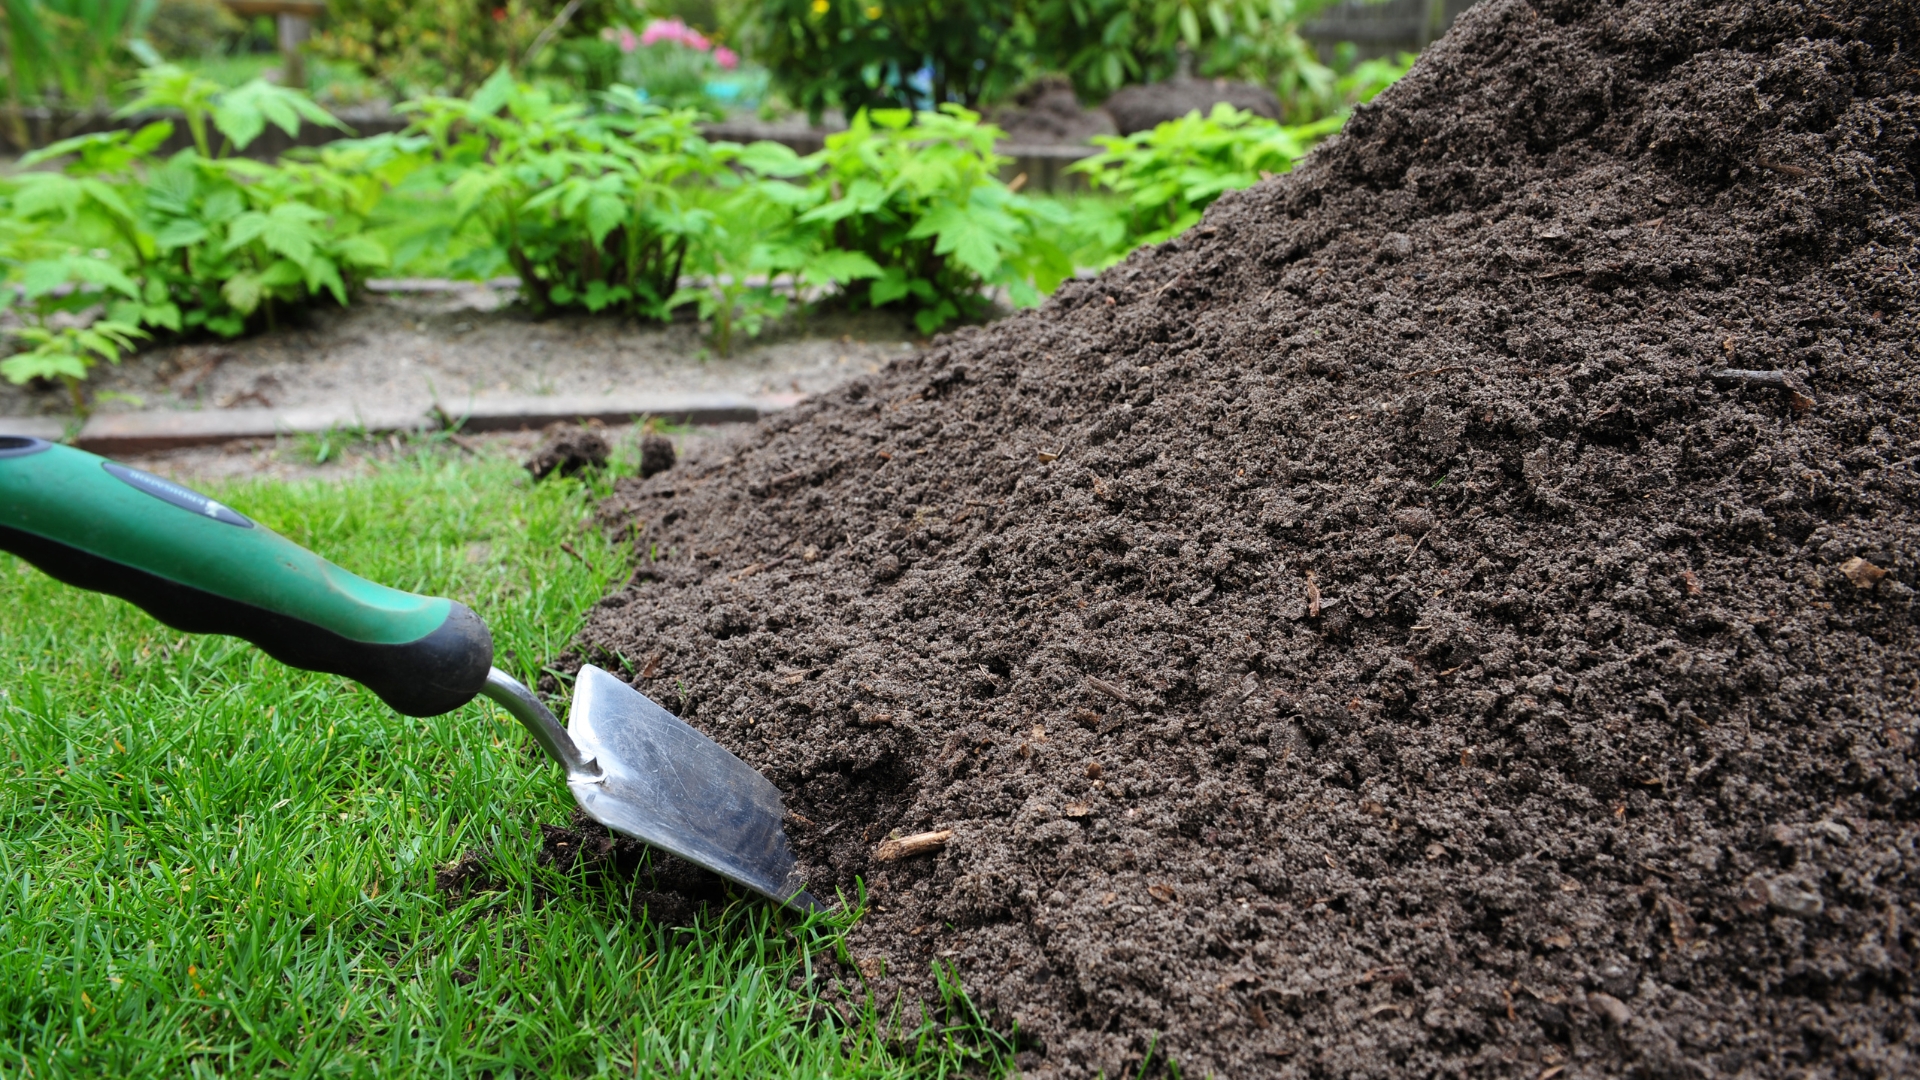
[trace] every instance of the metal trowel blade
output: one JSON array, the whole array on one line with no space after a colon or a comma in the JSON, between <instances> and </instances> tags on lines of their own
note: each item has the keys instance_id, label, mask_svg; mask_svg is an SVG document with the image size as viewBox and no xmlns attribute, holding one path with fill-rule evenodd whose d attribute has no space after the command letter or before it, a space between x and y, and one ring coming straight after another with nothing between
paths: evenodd
<instances>
[{"instance_id":1,"label":"metal trowel blade","mask_svg":"<svg viewBox=\"0 0 1920 1080\"><path fill-rule=\"evenodd\" d=\"M782 796L772 783L732 753L606 671L587 664L577 674L567 728L583 754L599 764L600 776L574 775L568 782L585 813L611 829L673 854L798 910L814 910L820 906L804 888L784 834Z\"/></svg>"}]
</instances>

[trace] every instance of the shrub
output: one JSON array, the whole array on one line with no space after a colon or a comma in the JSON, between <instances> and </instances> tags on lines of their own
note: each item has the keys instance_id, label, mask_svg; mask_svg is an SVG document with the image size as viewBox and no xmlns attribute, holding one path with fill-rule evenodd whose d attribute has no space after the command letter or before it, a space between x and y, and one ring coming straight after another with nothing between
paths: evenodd
<instances>
[{"instance_id":1,"label":"shrub","mask_svg":"<svg viewBox=\"0 0 1920 1080\"><path fill-rule=\"evenodd\" d=\"M729 167L738 147L709 143L699 135L696 111L663 109L640 101L628 90L602 95L603 111L556 102L548 92L516 82L503 70L470 99L430 98L408 105L418 116L412 129L430 139L437 178L445 180L462 213L482 219L494 245L475 254L462 269L478 277L504 264L520 277L523 301L536 312L575 308L665 319L691 250L714 231L715 213L705 205L713 193L742 181Z\"/></svg>"},{"instance_id":2,"label":"shrub","mask_svg":"<svg viewBox=\"0 0 1920 1080\"><path fill-rule=\"evenodd\" d=\"M549 67L589 94L607 91L620 84L641 90L647 102L669 108L691 107L716 112L707 93L710 81L738 68L740 59L733 50L716 44L678 19L655 19L639 32L625 26L605 26L597 37L570 39L559 46Z\"/></svg>"},{"instance_id":3,"label":"shrub","mask_svg":"<svg viewBox=\"0 0 1920 1080\"><path fill-rule=\"evenodd\" d=\"M1187 55L1200 75L1241 77L1267 86L1279 96L1290 117L1308 118L1334 112L1334 73L1319 62L1312 49L1296 32L1299 25L1337 0L1054 0L1033 0L1023 13L1032 37L1034 63L1070 76L1080 96L1095 101L1128 84L1166 80L1179 72Z\"/></svg>"},{"instance_id":4,"label":"shrub","mask_svg":"<svg viewBox=\"0 0 1920 1080\"><path fill-rule=\"evenodd\" d=\"M55 314L74 315L110 307L122 315L131 304L133 319L139 316L140 286L115 264L90 254L69 239L53 237L45 227L22 219L15 212L16 186L8 185L0 194L0 262L10 269L9 279L0 288L0 313L11 314L20 324L10 335L28 348L0 361L0 375L19 385L34 379L61 380L67 387L76 411L84 411L86 402L79 386L99 359L115 363L136 337L146 336L135 324L111 317L101 318L84 327L54 326Z\"/></svg>"},{"instance_id":5,"label":"shrub","mask_svg":"<svg viewBox=\"0 0 1920 1080\"><path fill-rule=\"evenodd\" d=\"M353 64L403 97L424 93L467 94L498 70L526 63L528 50L565 9L567 0L392 0L330 0L325 28L313 38L311 48L319 55ZM569 17L566 30L594 32L617 17L616 0L585 0Z\"/></svg>"},{"instance_id":6,"label":"shrub","mask_svg":"<svg viewBox=\"0 0 1920 1080\"><path fill-rule=\"evenodd\" d=\"M32 377L60 376L75 391L94 357L112 360L143 327L238 336L256 318L272 324L276 305L302 305L323 292L344 305L359 274L386 265L386 251L359 232L380 187L376 160L392 140L332 147L327 160L270 164L229 156L255 139L269 123L296 134L302 121L338 124L302 94L259 81L228 91L176 68L161 66L142 74L140 96L124 110L173 109L182 112L196 145L162 160L154 152L175 130L169 121L66 140L22 159L23 167L71 158L60 171L24 171L13 178L6 211L9 278L30 310L29 332L17 335L36 347L26 356L9 359L4 373L16 382ZM98 309L105 317L86 333L51 332L48 320L56 310L77 313Z\"/></svg>"},{"instance_id":7,"label":"shrub","mask_svg":"<svg viewBox=\"0 0 1920 1080\"><path fill-rule=\"evenodd\" d=\"M922 333L930 333L954 319L978 315L986 305L983 288L1005 288L1015 305L1029 306L1073 272L1061 248L1048 238L1048 229L1065 224L1056 205L1022 197L997 179L997 168L1007 160L992 153L999 131L969 111L950 103L937 112L878 110L856 114L848 130L827 137L825 149L803 161L813 171L808 192L815 203L798 221L819 230L817 246L835 260L832 274L849 298L876 307L895 303L911 309Z\"/></svg>"},{"instance_id":8,"label":"shrub","mask_svg":"<svg viewBox=\"0 0 1920 1080\"><path fill-rule=\"evenodd\" d=\"M1095 137L1103 151L1070 167L1086 175L1091 186L1113 192L1122 199L1118 204L1089 202L1085 212L1094 218L1080 226L1094 231L1116 260L1137 246L1167 240L1197 223L1206 207L1225 192L1251 186L1264 177L1286 172L1314 143L1338 130L1345 118L1336 117L1306 125L1287 126L1223 104L1204 119L1196 113L1126 137Z\"/></svg>"},{"instance_id":9,"label":"shrub","mask_svg":"<svg viewBox=\"0 0 1920 1080\"><path fill-rule=\"evenodd\" d=\"M219 0L158 0L153 16L146 29L147 38L162 56L170 58L206 57L224 52L229 44L245 36L248 27Z\"/></svg>"},{"instance_id":10,"label":"shrub","mask_svg":"<svg viewBox=\"0 0 1920 1080\"><path fill-rule=\"evenodd\" d=\"M865 108L931 109L950 101L972 106L1007 94L1027 79L1027 51L1017 6L1004 0L766 0L745 7L738 33L750 56L770 69L775 85L816 120L826 108L840 108L849 114Z\"/></svg>"},{"instance_id":11,"label":"shrub","mask_svg":"<svg viewBox=\"0 0 1920 1080\"><path fill-rule=\"evenodd\" d=\"M5 79L0 84L12 105L56 102L77 107L105 107L112 89L137 69L136 52L145 51L140 36L155 7L152 0L6 0L0 39L4 44ZM25 145L25 127L16 115L14 122L17 144Z\"/></svg>"},{"instance_id":12,"label":"shrub","mask_svg":"<svg viewBox=\"0 0 1920 1080\"><path fill-rule=\"evenodd\" d=\"M1313 146L1342 127L1351 106L1368 102L1410 68L1416 57L1404 53L1392 60L1365 61L1337 80L1333 89L1343 107L1336 114L1306 124L1284 125L1226 105L1217 106L1207 118L1196 113L1126 137L1095 137L1102 151L1069 167L1086 175L1091 187L1117 195L1117 201L1087 200L1077 204L1070 240L1078 250L1106 250L1109 265L1140 245L1167 240L1198 222L1206 207L1227 191L1248 187L1266 177L1286 172Z\"/></svg>"},{"instance_id":13,"label":"shrub","mask_svg":"<svg viewBox=\"0 0 1920 1080\"><path fill-rule=\"evenodd\" d=\"M430 142L433 166L415 175L407 190L445 183L463 215L481 220L493 241L455 269L479 278L505 267L520 277L523 302L538 314L571 309L665 319L681 304L696 304L714 322L717 347L728 348L736 326L751 332L787 304L772 279L789 273L800 286L836 288L846 303L905 307L925 333L985 308L984 290L1003 287L1016 304L1031 304L1073 270L1046 231L1066 221L1058 207L1019 196L996 178L995 130L959 106L917 115L900 109L861 113L819 153L802 159L776 144L709 143L699 135L694 110L664 110L618 88L599 97L597 109L565 102L500 73L469 100L435 97L408 106L419 115L410 131Z\"/></svg>"}]
</instances>

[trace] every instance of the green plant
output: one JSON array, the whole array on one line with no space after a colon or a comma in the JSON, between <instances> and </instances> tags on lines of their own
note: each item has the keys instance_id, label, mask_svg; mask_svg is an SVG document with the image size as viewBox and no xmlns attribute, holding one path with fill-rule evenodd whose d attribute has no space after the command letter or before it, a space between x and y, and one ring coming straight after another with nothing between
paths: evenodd
<instances>
[{"instance_id":1,"label":"green plant","mask_svg":"<svg viewBox=\"0 0 1920 1080\"><path fill-rule=\"evenodd\" d=\"M1137 246L1165 241L1197 223L1208 206L1225 192L1249 187L1267 177L1289 171L1317 142L1338 131L1346 119L1343 114L1302 125L1284 125L1220 103L1207 118L1194 113L1127 137L1096 136L1101 152L1074 164L1070 170L1085 174L1091 186L1114 194L1118 201L1086 200L1079 205L1074 227L1112 252L1109 262L1115 262Z\"/></svg>"},{"instance_id":2,"label":"green plant","mask_svg":"<svg viewBox=\"0 0 1920 1080\"><path fill-rule=\"evenodd\" d=\"M154 154L174 130L170 121L65 140L21 159L25 167L67 159L61 171L28 170L14 178L7 209L13 280L44 321L49 303L76 314L98 307L114 325L238 335L257 314L271 325L276 305L304 304L322 291L343 305L358 274L386 264L386 251L359 232L383 181L372 161L393 141L331 150L328 161L264 163L223 155L248 145L270 123L295 133L303 120L336 123L301 94L257 81L230 91L167 65L143 73L139 96L126 111L168 107L182 112L196 146L161 160ZM103 327L94 338L60 335L36 345L37 360L21 358L15 370L47 365L65 349L62 374L76 394L88 354L113 360L101 341L124 347L132 334Z\"/></svg>"},{"instance_id":3,"label":"green plant","mask_svg":"<svg viewBox=\"0 0 1920 1080\"><path fill-rule=\"evenodd\" d=\"M818 229L819 273L839 284L849 299L876 307L898 303L911 309L922 333L931 333L953 319L980 314L987 301L982 289L1004 287L1016 306L1032 305L1074 271L1061 248L1048 237L1049 229L1064 223L1056 204L1029 199L1009 189L995 174L1005 160L992 152L998 129L980 123L978 115L951 103L937 112L878 110L856 114L847 131L828 136L825 148L803 162L813 170L808 188L815 202L797 221Z\"/></svg>"},{"instance_id":4,"label":"green plant","mask_svg":"<svg viewBox=\"0 0 1920 1080\"><path fill-rule=\"evenodd\" d=\"M1332 112L1333 72L1322 65L1297 28L1336 0L1032 0L1022 10L1023 24L1032 41L1033 61L1044 69L1065 72L1083 97L1095 101L1127 84L1165 80L1181 70L1183 54L1191 57L1200 75L1248 78L1268 86L1279 95L1290 117L1306 119Z\"/></svg>"},{"instance_id":5,"label":"green plant","mask_svg":"<svg viewBox=\"0 0 1920 1080\"><path fill-rule=\"evenodd\" d=\"M602 111L590 112L584 104L559 104L547 91L517 83L503 70L470 99L432 98L409 104L417 117L411 130L430 139L436 177L446 181L461 213L481 218L494 242L459 269L479 277L504 264L520 277L523 301L537 312L576 308L663 319L668 315L690 252L714 232L716 216L706 203L743 180L730 167L740 149L732 144L710 144L698 133L698 114L691 110L668 111L642 102L622 89L601 96Z\"/></svg>"},{"instance_id":6,"label":"green plant","mask_svg":"<svg viewBox=\"0 0 1920 1080\"><path fill-rule=\"evenodd\" d=\"M0 374L17 385L36 379L59 380L67 386L76 414L83 415L89 410L79 386L96 362L103 359L116 365L122 352L134 348L134 339L148 336L136 326L109 319L100 319L85 327L65 327L54 329L43 326L26 326L12 331L14 336L32 347L26 351L17 353L0 362Z\"/></svg>"},{"instance_id":7,"label":"green plant","mask_svg":"<svg viewBox=\"0 0 1920 1080\"><path fill-rule=\"evenodd\" d=\"M146 28L146 37L161 56L171 59L204 58L221 54L246 34L248 26L219 0L157 0L153 15Z\"/></svg>"},{"instance_id":8,"label":"green plant","mask_svg":"<svg viewBox=\"0 0 1920 1080\"><path fill-rule=\"evenodd\" d=\"M1004 96L1025 81L1029 73L1027 39L1018 4L1000 0L769 0L744 6L737 32L748 55L769 68L775 85L816 120L826 108L838 108L850 114L861 109L896 108L931 110L950 101L972 106Z\"/></svg>"},{"instance_id":9,"label":"green plant","mask_svg":"<svg viewBox=\"0 0 1920 1080\"><path fill-rule=\"evenodd\" d=\"M669 304L695 303L699 317L710 324L712 346L722 356L731 355L737 331L757 337L767 322L784 314L792 303L789 295L775 287L776 275L806 265L810 252L794 247L792 230L796 207L805 190L794 185L746 183L715 207L715 227L695 251L688 267L697 283L680 287ZM776 148L778 144L762 144L754 149ZM790 164L799 160L786 151Z\"/></svg>"},{"instance_id":10,"label":"green plant","mask_svg":"<svg viewBox=\"0 0 1920 1080\"><path fill-rule=\"evenodd\" d=\"M403 97L437 93L455 95L470 93L495 72L524 64L534 43L567 12L566 31L595 32L620 14L618 0L587 0L570 8L569 0L488 0L479 4L466 0L329 0L326 28L314 37L311 47L317 55L353 64Z\"/></svg>"},{"instance_id":11,"label":"green plant","mask_svg":"<svg viewBox=\"0 0 1920 1080\"><path fill-rule=\"evenodd\" d=\"M2 0L0 10L6 24L0 40L5 45L6 93L14 107L38 102L57 102L80 107L104 107L112 89L136 67L140 54L153 55L139 36L154 12L158 0ZM24 125L15 120L18 145L26 145Z\"/></svg>"}]
</instances>

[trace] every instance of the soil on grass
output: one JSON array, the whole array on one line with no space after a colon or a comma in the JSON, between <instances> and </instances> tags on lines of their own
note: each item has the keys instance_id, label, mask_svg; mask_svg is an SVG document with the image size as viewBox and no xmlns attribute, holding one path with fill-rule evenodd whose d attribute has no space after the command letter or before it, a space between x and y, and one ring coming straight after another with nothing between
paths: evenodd
<instances>
[{"instance_id":1,"label":"soil on grass","mask_svg":"<svg viewBox=\"0 0 1920 1080\"><path fill-rule=\"evenodd\" d=\"M535 480L541 480L557 472L561 475L573 475L586 470L596 470L606 467L611 450L602 430L576 424L556 423L546 428L542 443L523 465Z\"/></svg>"},{"instance_id":2,"label":"soil on grass","mask_svg":"<svg viewBox=\"0 0 1920 1080\"><path fill-rule=\"evenodd\" d=\"M1915 354L1920 5L1486 0L1301 170L1220 201L1197 229L1002 323L959 333L758 427L729 450L619 488L604 514L659 558L596 608L569 661L607 665L763 770L787 793L791 835L817 895L866 883L873 906L853 931L847 986L929 1001L932 963L955 963L977 1001L1023 1032L1022 1066L1035 1076L1131 1075L1151 1047L1193 1075L1914 1075L1920 1068L1913 978L1920 920L1916 588L1920 581L1920 361ZM882 863L882 840L939 828L953 835L929 854Z\"/></svg>"}]
</instances>

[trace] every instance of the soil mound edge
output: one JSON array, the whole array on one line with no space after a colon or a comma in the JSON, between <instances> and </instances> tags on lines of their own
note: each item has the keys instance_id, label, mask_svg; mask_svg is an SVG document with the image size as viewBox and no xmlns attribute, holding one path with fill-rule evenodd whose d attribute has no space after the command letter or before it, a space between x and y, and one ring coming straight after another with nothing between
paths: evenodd
<instances>
[{"instance_id":1,"label":"soil mound edge","mask_svg":"<svg viewBox=\"0 0 1920 1080\"><path fill-rule=\"evenodd\" d=\"M1021 1066L1034 1076L1119 1076L1157 1046L1189 1075L1594 1074L1919 1072L1912 978L1916 920L1916 559L1915 171L1920 171L1920 8L1913 3L1485 2L1299 171L1220 201L1197 229L1015 318L967 331L765 424L731 450L619 488L602 509L609 527L658 556L595 610L567 662L600 662L767 772L798 815L790 831L817 893L866 879L873 899L843 983L927 1001L934 960L956 963L975 999L1027 1033ZM953 835L921 854L880 862L884 840L940 829Z\"/></svg>"}]
</instances>

